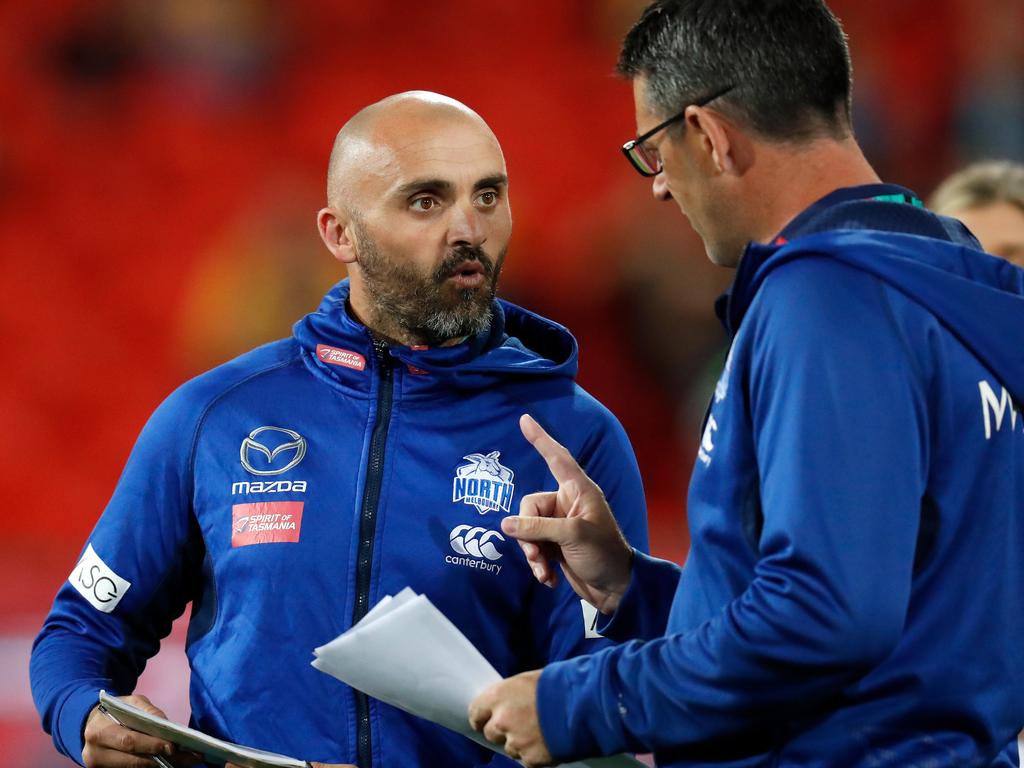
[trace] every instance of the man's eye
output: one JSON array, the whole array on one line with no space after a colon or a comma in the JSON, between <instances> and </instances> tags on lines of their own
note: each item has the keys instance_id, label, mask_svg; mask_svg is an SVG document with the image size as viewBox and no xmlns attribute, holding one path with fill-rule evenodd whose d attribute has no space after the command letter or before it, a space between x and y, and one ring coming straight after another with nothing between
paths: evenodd
<instances>
[{"instance_id":1,"label":"man's eye","mask_svg":"<svg viewBox=\"0 0 1024 768\"><path fill-rule=\"evenodd\" d=\"M425 197L421 198L418 198L412 202L412 207L418 211L427 211L431 210L437 206L437 202L432 198Z\"/></svg>"},{"instance_id":2,"label":"man's eye","mask_svg":"<svg viewBox=\"0 0 1024 768\"><path fill-rule=\"evenodd\" d=\"M498 199L497 193L493 191L484 191L478 198L482 204L488 207L495 205Z\"/></svg>"}]
</instances>

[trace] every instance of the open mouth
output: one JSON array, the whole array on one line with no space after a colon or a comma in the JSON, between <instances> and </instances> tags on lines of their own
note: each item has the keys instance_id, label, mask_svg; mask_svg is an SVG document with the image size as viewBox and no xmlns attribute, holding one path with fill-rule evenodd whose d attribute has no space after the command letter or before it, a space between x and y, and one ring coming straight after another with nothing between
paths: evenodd
<instances>
[{"instance_id":1,"label":"open mouth","mask_svg":"<svg viewBox=\"0 0 1024 768\"><path fill-rule=\"evenodd\" d=\"M481 262L475 260L472 260L461 263L447 278L460 287L477 287L483 284L486 278L485 270Z\"/></svg>"}]
</instances>

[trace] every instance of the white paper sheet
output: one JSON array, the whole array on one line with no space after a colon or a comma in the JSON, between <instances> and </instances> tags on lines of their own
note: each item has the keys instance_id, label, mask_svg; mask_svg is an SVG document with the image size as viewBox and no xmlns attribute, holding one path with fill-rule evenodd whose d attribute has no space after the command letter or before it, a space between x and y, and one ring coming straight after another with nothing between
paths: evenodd
<instances>
[{"instance_id":1,"label":"white paper sheet","mask_svg":"<svg viewBox=\"0 0 1024 768\"><path fill-rule=\"evenodd\" d=\"M197 752L208 758L214 758L224 762L231 762L247 768L307 768L308 763L287 756L243 746L212 737L193 729L156 716L101 691L99 697L100 704L119 722L134 730L169 741L184 749Z\"/></svg>"},{"instance_id":2,"label":"white paper sheet","mask_svg":"<svg viewBox=\"0 0 1024 768\"><path fill-rule=\"evenodd\" d=\"M394 597L385 597L356 625L329 643L314 650L314 667L371 696L412 714L442 725L500 753L501 749L489 743L469 726L467 715L468 706L478 693L502 677L468 640L426 597L407 588ZM565 764L564 768L643 768L643 764L629 756L620 755Z\"/></svg>"}]
</instances>

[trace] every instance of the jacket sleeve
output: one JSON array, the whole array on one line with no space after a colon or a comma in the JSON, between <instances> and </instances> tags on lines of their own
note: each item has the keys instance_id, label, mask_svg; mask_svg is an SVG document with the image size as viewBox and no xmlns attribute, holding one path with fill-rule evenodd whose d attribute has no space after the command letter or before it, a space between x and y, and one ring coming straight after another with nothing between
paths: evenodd
<instances>
[{"instance_id":1,"label":"jacket sleeve","mask_svg":"<svg viewBox=\"0 0 1024 768\"><path fill-rule=\"evenodd\" d=\"M649 549L645 498L636 458L624 429L608 411L586 397L599 411L599 428L582 441L576 457L585 471L604 491L621 529L629 544L644 553ZM600 614L582 602L562 576L557 586L554 590L537 586L531 608L532 626L538 628L535 636L542 646L538 650L538 663L542 664L599 650L613 643L599 634L597 626ZM552 435L569 446L573 443L554 428Z\"/></svg>"},{"instance_id":2,"label":"jacket sleeve","mask_svg":"<svg viewBox=\"0 0 1024 768\"><path fill-rule=\"evenodd\" d=\"M1002 750L991 765L990 768L1021 768L1024 764L1024 730L1022 730L1015 739Z\"/></svg>"},{"instance_id":3,"label":"jacket sleeve","mask_svg":"<svg viewBox=\"0 0 1024 768\"><path fill-rule=\"evenodd\" d=\"M821 708L825 702L888 655L899 639L907 610L926 472L927 429L922 379L893 319L880 283L833 262L806 259L772 273L756 300L763 304L740 331L751 344L749 376L731 384L747 398L760 481L763 522L758 559L749 585L713 618L690 631L645 642L635 641L589 656L549 666L539 679L538 706L543 733L554 755L562 759L624 751L689 750L727 745L741 735L763 733Z\"/></svg>"},{"instance_id":4,"label":"jacket sleeve","mask_svg":"<svg viewBox=\"0 0 1024 768\"><path fill-rule=\"evenodd\" d=\"M192 596L193 583L203 557L202 542L190 511L191 483L189 466L196 421L185 414L179 390L154 413L139 437L111 499L92 532L81 557L60 589L33 647L30 663L31 690L45 730L51 735L57 750L81 765L84 723L102 688L117 696L131 693L142 670Z\"/></svg>"},{"instance_id":5,"label":"jacket sleeve","mask_svg":"<svg viewBox=\"0 0 1024 768\"><path fill-rule=\"evenodd\" d=\"M599 616L597 629L604 636L620 642L632 639L654 639L665 634L669 615L681 573L680 567L671 562L653 557L634 548L634 558L630 584L622 598L616 611L608 617Z\"/></svg>"}]
</instances>

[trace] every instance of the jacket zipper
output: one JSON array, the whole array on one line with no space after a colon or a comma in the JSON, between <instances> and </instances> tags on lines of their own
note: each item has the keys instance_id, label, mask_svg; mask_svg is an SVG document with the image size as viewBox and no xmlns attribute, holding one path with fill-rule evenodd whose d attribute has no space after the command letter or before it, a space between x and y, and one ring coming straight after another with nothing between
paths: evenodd
<instances>
[{"instance_id":1,"label":"jacket zipper","mask_svg":"<svg viewBox=\"0 0 1024 768\"><path fill-rule=\"evenodd\" d=\"M393 392L393 369L387 352L389 348L385 342L374 340L374 350L380 379L377 402L376 421L372 433L366 479L360 518L357 563L355 604L352 621L353 626L367 614L368 607L377 511L379 503L384 463L384 453L392 408ZM357 713L357 763L360 768L371 768L372 756L369 703L367 695L355 690Z\"/></svg>"}]
</instances>

